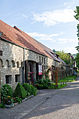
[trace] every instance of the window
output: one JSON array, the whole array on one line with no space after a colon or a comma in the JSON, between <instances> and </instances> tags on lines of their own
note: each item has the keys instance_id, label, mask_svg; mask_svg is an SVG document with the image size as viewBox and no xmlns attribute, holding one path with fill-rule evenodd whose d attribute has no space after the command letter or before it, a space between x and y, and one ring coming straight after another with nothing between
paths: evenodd
<instances>
[{"instance_id":1,"label":"window","mask_svg":"<svg viewBox=\"0 0 79 119\"><path fill-rule=\"evenodd\" d=\"M41 56L39 56L39 61L41 64Z\"/></svg>"},{"instance_id":2,"label":"window","mask_svg":"<svg viewBox=\"0 0 79 119\"><path fill-rule=\"evenodd\" d=\"M12 62L12 67L15 67L15 63L13 59Z\"/></svg>"},{"instance_id":3,"label":"window","mask_svg":"<svg viewBox=\"0 0 79 119\"><path fill-rule=\"evenodd\" d=\"M4 55L3 54L3 51L0 50L0 56Z\"/></svg>"},{"instance_id":4,"label":"window","mask_svg":"<svg viewBox=\"0 0 79 119\"><path fill-rule=\"evenodd\" d=\"M1 58L0 61L0 67L3 67L3 62Z\"/></svg>"},{"instance_id":5,"label":"window","mask_svg":"<svg viewBox=\"0 0 79 119\"><path fill-rule=\"evenodd\" d=\"M11 84L12 77L13 76L9 75L4 76L6 77L6 84Z\"/></svg>"},{"instance_id":6,"label":"window","mask_svg":"<svg viewBox=\"0 0 79 119\"><path fill-rule=\"evenodd\" d=\"M16 75L15 76L15 82L20 82L20 75L18 74Z\"/></svg>"},{"instance_id":7,"label":"window","mask_svg":"<svg viewBox=\"0 0 79 119\"><path fill-rule=\"evenodd\" d=\"M42 64L43 62L43 56L42 58Z\"/></svg>"},{"instance_id":8,"label":"window","mask_svg":"<svg viewBox=\"0 0 79 119\"><path fill-rule=\"evenodd\" d=\"M6 66L9 67L9 62L10 61L6 60Z\"/></svg>"},{"instance_id":9,"label":"window","mask_svg":"<svg viewBox=\"0 0 79 119\"><path fill-rule=\"evenodd\" d=\"M45 57L44 59L44 65L45 63Z\"/></svg>"},{"instance_id":10,"label":"window","mask_svg":"<svg viewBox=\"0 0 79 119\"><path fill-rule=\"evenodd\" d=\"M17 68L19 68L19 62L17 62Z\"/></svg>"}]
</instances>

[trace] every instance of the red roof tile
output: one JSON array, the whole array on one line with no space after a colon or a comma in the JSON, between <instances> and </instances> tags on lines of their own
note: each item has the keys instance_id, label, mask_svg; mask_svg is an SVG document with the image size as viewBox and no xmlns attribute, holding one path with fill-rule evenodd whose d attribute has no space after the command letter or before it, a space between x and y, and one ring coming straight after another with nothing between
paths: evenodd
<instances>
[{"instance_id":1,"label":"red roof tile","mask_svg":"<svg viewBox=\"0 0 79 119\"><path fill-rule=\"evenodd\" d=\"M22 47L27 48L38 53L49 57L54 59L54 60L58 61L60 60L56 58L54 54L50 53L53 52L52 50L39 42L34 39L30 36L24 32L22 31L18 28L16 26L12 27L9 25L0 20L0 32L2 32L3 33L1 37L0 35L0 37L6 40L16 44Z\"/></svg>"}]
</instances>

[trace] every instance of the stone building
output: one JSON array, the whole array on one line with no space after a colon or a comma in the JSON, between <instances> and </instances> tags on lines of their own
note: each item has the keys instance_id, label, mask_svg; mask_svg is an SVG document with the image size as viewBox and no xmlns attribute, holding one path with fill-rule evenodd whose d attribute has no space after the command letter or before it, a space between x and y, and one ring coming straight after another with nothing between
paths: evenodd
<instances>
[{"instance_id":1,"label":"stone building","mask_svg":"<svg viewBox=\"0 0 79 119\"><path fill-rule=\"evenodd\" d=\"M59 64L63 63L51 49L45 46L31 37L29 35L22 31L18 28L16 26L12 27L0 20L0 84L10 84L14 89L18 82L24 83L25 82L30 82L32 83L39 78L41 78L44 71L51 67L51 68L60 67L62 66ZM52 72L50 72L49 77L52 78Z\"/></svg>"}]
</instances>

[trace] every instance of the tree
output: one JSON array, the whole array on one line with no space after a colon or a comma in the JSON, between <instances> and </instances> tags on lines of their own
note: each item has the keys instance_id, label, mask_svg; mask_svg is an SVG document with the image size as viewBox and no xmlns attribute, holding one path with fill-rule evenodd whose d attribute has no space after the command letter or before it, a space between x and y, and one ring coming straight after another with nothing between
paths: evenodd
<instances>
[{"instance_id":1,"label":"tree","mask_svg":"<svg viewBox=\"0 0 79 119\"><path fill-rule=\"evenodd\" d=\"M78 20L79 22L79 6L76 6L75 15L76 20ZM77 35L79 41L79 24L77 24ZM76 45L76 48L79 52L79 43L77 47Z\"/></svg>"},{"instance_id":2,"label":"tree","mask_svg":"<svg viewBox=\"0 0 79 119\"><path fill-rule=\"evenodd\" d=\"M76 6L76 10L74 12L76 13L75 17L78 21L79 19L79 6Z\"/></svg>"},{"instance_id":3,"label":"tree","mask_svg":"<svg viewBox=\"0 0 79 119\"><path fill-rule=\"evenodd\" d=\"M56 54L58 54L61 59L67 64L70 64L72 61L71 55L68 53L63 52L65 51L57 51Z\"/></svg>"},{"instance_id":4,"label":"tree","mask_svg":"<svg viewBox=\"0 0 79 119\"><path fill-rule=\"evenodd\" d=\"M79 53L77 53L75 60L76 60L76 64L79 70Z\"/></svg>"}]
</instances>

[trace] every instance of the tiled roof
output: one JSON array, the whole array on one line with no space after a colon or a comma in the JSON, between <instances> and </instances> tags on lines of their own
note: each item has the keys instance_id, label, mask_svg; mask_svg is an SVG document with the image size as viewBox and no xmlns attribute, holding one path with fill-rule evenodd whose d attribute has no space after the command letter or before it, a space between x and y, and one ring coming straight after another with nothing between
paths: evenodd
<instances>
[{"instance_id":1,"label":"tiled roof","mask_svg":"<svg viewBox=\"0 0 79 119\"><path fill-rule=\"evenodd\" d=\"M39 42L34 39L26 33L22 31L18 28L16 26L12 27L9 25L0 20L0 32L2 32L2 35L0 36L1 38L11 42L22 47L27 48L30 50L34 51L38 53L46 56L52 58L57 61L59 62L59 59L54 55L52 50Z\"/></svg>"}]
</instances>

